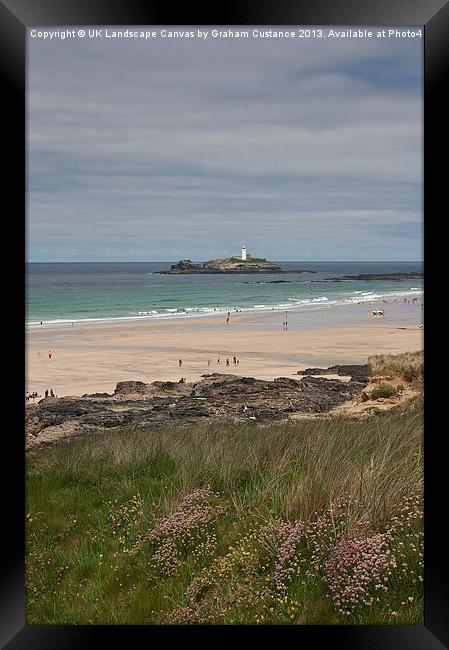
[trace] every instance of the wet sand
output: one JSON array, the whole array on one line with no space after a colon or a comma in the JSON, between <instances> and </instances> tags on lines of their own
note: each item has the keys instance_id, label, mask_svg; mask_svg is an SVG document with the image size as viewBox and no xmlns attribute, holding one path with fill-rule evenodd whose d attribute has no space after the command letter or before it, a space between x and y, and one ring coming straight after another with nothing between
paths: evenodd
<instances>
[{"instance_id":1,"label":"wet sand","mask_svg":"<svg viewBox=\"0 0 449 650\"><path fill-rule=\"evenodd\" d=\"M45 389L53 389L57 396L113 391L118 381L133 380L148 382L159 380L179 381L181 377L193 382L205 373L218 372L268 379L284 376L290 377L306 367L326 367L340 363L365 363L370 355L421 350L423 346L423 330L419 326L423 319L420 301L408 305L390 302L381 305L385 310L384 318L369 318L368 311L380 308L377 303L313 309L308 311L288 310L288 328L284 329L285 311L245 312L232 313L226 324L226 312L207 317L196 317L162 320L124 321L94 324L75 323L73 327L45 326L27 329L26 346L26 391L36 391L43 397ZM240 360L238 366L233 363L234 355ZM53 356L48 359L48 350L52 350ZM226 367L226 358L231 361ZM177 363L182 358L182 367Z\"/></svg>"}]
</instances>

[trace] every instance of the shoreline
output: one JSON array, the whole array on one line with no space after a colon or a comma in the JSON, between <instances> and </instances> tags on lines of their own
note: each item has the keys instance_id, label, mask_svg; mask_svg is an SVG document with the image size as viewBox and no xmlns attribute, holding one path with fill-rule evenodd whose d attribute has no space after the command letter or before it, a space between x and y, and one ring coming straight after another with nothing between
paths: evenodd
<instances>
[{"instance_id":1,"label":"shoreline","mask_svg":"<svg viewBox=\"0 0 449 650\"><path fill-rule=\"evenodd\" d=\"M45 327L28 329L26 339L26 390L43 396L46 389L53 389L56 396L62 396L101 392L112 393L118 381L177 381L184 377L188 382L196 381L204 374L218 372L271 380L278 377L291 377L307 367L329 367L336 364L365 363L369 355L417 351L423 348L423 331L419 326L424 316L419 302L407 305L390 301L385 304L385 318L368 318L369 304L333 306L322 309L288 310L288 329L283 328L284 310L251 311L231 313L230 322L226 324L226 313L218 313L216 318L200 317L155 321L109 322L100 326L92 323L66 327ZM240 360L238 366L232 362L234 354ZM226 367L226 358L230 358L230 365ZM54 352L48 360L48 350ZM178 365L179 357L183 363Z\"/></svg>"},{"instance_id":2,"label":"shoreline","mask_svg":"<svg viewBox=\"0 0 449 650\"><path fill-rule=\"evenodd\" d=\"M422 288L384 293L362 292L366 295L353 296L339 300L330 300L326 297L300 300L283 303L255 305L251 307L222 306L218 307L189 307L181 309L165 309L163 313L153 310L132 315L75 319L67 319L63 318L44 321L33 320L25 323L26 330L32 331L46 329L55 329L72 327L73 324L84 326L100 326L112 323L129 323L189 320L193 318L205 318L221 316L229 311L231 314L246 313L284 312L283 311L303 313L312 310L346 307L357 305L373 306L380 301L390 302L412 296L422 300L424 292Z\"/></svg>"}]
</instances>

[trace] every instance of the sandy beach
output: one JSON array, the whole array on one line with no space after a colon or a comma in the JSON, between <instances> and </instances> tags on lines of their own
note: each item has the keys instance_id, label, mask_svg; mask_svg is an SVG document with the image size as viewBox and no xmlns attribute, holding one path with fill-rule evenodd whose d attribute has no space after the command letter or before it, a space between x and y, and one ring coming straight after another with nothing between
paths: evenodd
<instances>
[{"instance_id":1,"label":"sandy beach","mask_svg":"<svg viewBox=\"0 0 449 650\"><path fill-rule=\"evenodd\" d=\"M233 313L226 324L226 314L210 317L176 319L164 321L126 321L97 324L74 324L76 326L31 328L27 331L26 390L43 396L45 389L53 389L57 396L113 391L117 382L128 380L150 382L157 380L179 381L181 377L194 382L204 373L221 372L267 379L294 375L298 370L308 367L325 367L339 363L364 363L371 354L396 353L423 349L423 330L418 326L422 319L421 305L417 303L407 305L393 303L385 305L385 318L369 318L369 304L303 311L288 311L288 330L283 329L285 311ZM233 363L234 355L239 359L239 365ZM48 350L52 351L52 358L48 359ZM183 359L181 368L177 359ZM226 358L231 361L226 367Z\"/></svg>"}]
</instances>

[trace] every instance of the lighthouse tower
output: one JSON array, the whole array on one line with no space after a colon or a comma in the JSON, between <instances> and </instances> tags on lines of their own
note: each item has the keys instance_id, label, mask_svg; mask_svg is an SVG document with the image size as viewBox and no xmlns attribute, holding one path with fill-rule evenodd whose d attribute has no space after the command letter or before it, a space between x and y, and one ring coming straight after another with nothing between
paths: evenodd
<instances>
[{"instance_id":1,"label":"lighthouse tower","mask_svg":"<svg viewBox=\"0 0 449 650\"><path fill-rule=\"evenodd\" d=\"M247 259L246 250L246 246L244 245L242 245L241 254L241 258L242 260L246 260Z\"/></svg>"}]
</instances>

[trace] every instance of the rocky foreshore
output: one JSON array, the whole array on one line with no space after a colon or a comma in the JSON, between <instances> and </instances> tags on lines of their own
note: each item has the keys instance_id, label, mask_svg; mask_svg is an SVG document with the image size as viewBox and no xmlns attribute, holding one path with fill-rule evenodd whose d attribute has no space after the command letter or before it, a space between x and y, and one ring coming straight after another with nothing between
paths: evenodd
<instances>
[{"instance_id":1,"label":"rocky foreshore","mask_svg":"<svg viewBox=\"0 0 449 650\"><path fill-rule=\"evenodd\" d=\"M355 371L347 373L346 368L336 366L324 372L336 374L352 375L350 381L311 376L312 371L300 379L294 379L283 377L270 381L232 375L216 374L203 375L200 381L192 383L165 382L157 381L148 384L138 381L128 381L118 383L113 394L103 393L86 394L81 397L44 398L35 405L26 406L26 445L27 449L75 435L90 434L110 429L129 427L140 428L216 420L223 422L253 421L260 422L282 419L295 414L310 414L325 413L360 394L365 386L364 374L357 381Z\"/></svg>"},{"instance_id":2,"label":"rocky foreshore","mask_svg":"<svg viewBox=\"0 0 449 650\"><path fill-rule=\"evenodd\" d=\"M420 271L415 272L402 272L383 274L369 274L347 275L338 277L326 278L329 281L343 281L347 280L358 281L374 281L372 280L391 281L416 280L420 280L424 278L424 272Z\"/></svg>"},{"instance_id":3,"label":"rocky foreshore","mask_svg":"<svg viewBox=\"0 0 449 650\"><path fill-rule=\"evenodd\" d=\"M365 384L368 382L368 364L354 364L350 365L337 365L326 368L328 369L318 368L308 368L297 372L298 375L329 375L348 376L355 381Z\"/></svg>"}]
</instances>

